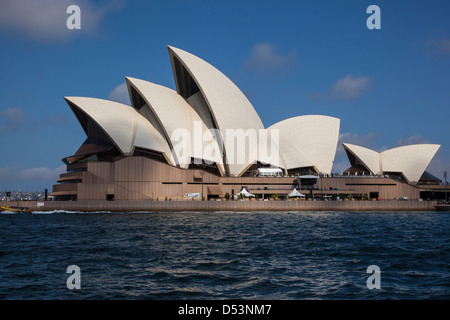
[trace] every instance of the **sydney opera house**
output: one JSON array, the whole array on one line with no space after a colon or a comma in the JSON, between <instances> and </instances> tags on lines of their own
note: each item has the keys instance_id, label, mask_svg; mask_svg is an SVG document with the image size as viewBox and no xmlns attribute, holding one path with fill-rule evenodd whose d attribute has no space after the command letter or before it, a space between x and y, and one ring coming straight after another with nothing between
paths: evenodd
<instances>
[{"instance_id":1,"label":"sydney opera house","mask_svg":"<svg viewBox=\"0 0 450 320\"><path fill-rule=\"evenodd\" d=\"M368 197L373 199L420 198L420 185L437 183L437 179L425 171L440 145L426 144L399 147L379 153L360 146L344 143L343 147L349 159L349 169L339 175L331 174L339 137L340 119L319 115L304 115L287 119L265 128L254 107L236 85L220 71L205 61L185 51L172 47L168 47L175 82L176 90L135 78L126 77L131 106L102 99L79 97L64 97L88 137L74 154L63 159L68 168L53 187L52 196L57 200L189 200L232 199L243 190L262 200L271 197L285 197L295 188L307 198L322 197Z\"/></svg>"}]
</instances>

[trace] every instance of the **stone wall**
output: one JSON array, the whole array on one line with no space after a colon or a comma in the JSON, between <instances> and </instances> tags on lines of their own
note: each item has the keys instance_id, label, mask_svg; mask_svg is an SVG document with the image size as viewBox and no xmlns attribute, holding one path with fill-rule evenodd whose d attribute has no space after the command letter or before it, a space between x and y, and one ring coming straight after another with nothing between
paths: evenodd
<instances>
[{"instance_id":1,"label":"stone wall","mask_svg":"<svg viewBox=\"0 0 450 320\"><path fill-rule=\"evenodd\" d=\"M52 211L57 210L90 212L97 211L112 211L119 212L142 211L250 211L436 211L437 201L423 201L411 200L407 201L391 200L369 201L108 201L87 200L83 201L22 201L0 202L1 207L6 205L13 206L27 207L32 211Z\"/></svg>"}]
</instances>

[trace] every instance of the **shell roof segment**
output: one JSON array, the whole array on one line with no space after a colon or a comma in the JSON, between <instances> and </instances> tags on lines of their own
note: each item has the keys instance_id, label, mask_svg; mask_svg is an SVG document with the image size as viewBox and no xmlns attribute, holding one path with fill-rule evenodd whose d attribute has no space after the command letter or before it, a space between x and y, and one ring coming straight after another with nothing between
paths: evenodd
<instances>
[{"instance_id":1,"label":"shell roof segment","mask_svg":"<svg viewBox=\"0 0 450 320\"><path fill-rule=\"evenodd\" d=\"M344 148L349 151L360 160L361 164L363 165L373 173L378 174L391 172L402 173L405 178L410 182L418 182L434 156L441 145L433 144L419 144L403 146L390 149L379 153L373 150L359 146L346 143L343 143Z\"/></svg>"},{"instance_id":2,"label":"shell roof segment","mask_svg":"<svg viewBox=\"0 0 450 320\"><path fill-rule=\"evenodd\" d=\"M333 164L339 136L340 119L334 117L318 115L307 115L290 118L279 122L269 127L268 130L279 129L280 141L280 152L285 162L288 169L303 167L314 166L318 172L330 174Z\"/></svg>"},{"instance_id":3,"label":"shell roof segment","mask_svg":"<svg viewBox=\"0 0 450 320\"><path fill-rule=\"evenodd\" d=\"M136 143L141 147L151 150L163 153L168 159L169 163L173 161L169 147L163 138L151 124L134 109L126 105L112 101L94 98L80 97L64 97L72 108L79 109L100 127L123 154L130 155L133 153ZM79 120L86 132L87 120L82 123L80 118Z\"/></svg>"},{"instance_id":4,"label":"shell roof segment","mask_svg":"<svg viewBox=\"0 0 450 320\"><path fill-rule=\"evenodd\" d=\"M217 129L219 129L223 144L227 146L226 130L236 130L241 129L245 132L248 130L264 130L264 127L256 111L247 98L235 84L221 72L205 61L192 54L180 49L169 46L168 48L172 63L178 93L186 95L185 98L189 98L190 94L195 92L197 86L206 102L207 107ZM225 161L230 175L237 176L241 175L250 162L251 163L257 160L255 153L256 146L249 150L246 150L247 163L237 163L235 150L225 150ZM179 75L185 72L180 69L181 65L189 73L190 77ZM184 87L194 88L193 91L182 92ZM196 84L190 83L191 77ZM234 158L230 158L233 153ZM230 140L228 145L231 145Z\"/></svg>"},{"instance_id":5,"label":"shell roof segment","mask_svg":"<svg viewBox=\"0 0 450 320\"><path fill-rule=\"evenodd\" d=\"M141 107L139 111L148 121L152 123L156 121L156 125L161 127L165 138L167 142L173 151L173 155L178 165L183 168L188 168L191 161L191 157L205 160L209 162L215 162L219 168L223 173L223 166L220 148L215 140L205 142L208 129L198 114L186 100L175 91L169 88L143 80L127 77L126 79L129 86L138 91L146 103ZM183 152L177 152L179 144L186 142L186 138L190 140ZM209 143L216 153L204 153L203 150ZM184 131L188 135L183 135Z\"/></svg>"}]
</instances>

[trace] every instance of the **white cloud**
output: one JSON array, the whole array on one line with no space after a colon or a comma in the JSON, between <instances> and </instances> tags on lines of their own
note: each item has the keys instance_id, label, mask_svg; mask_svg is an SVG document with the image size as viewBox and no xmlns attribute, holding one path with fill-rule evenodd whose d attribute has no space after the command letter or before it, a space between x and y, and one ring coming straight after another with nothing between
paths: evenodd
<instances>
[{"instance_id":1,"label":"white cloud","mask_svg":"<svg viewBox=\"0 0 450 320\"><path fill-rule=\"evenodd\" d=\"M318 91L315 91L311 93L308 96L308 98L311 100L317 100L321 98L322 97L322 93Z\"/></svg>"},{"instance_id":2,"label":"white cloud","mask_svg":"<svg viewBox=\"0 0 450 320\"><path fill-rule=\"evenodd\" d=\"M286 54L280 54L276 52L276 48L271 44L266 42L264 43L258 43L253 46L251 55L245 63L245 67L246 67L255 71L258 73L266 73L271 71L275 71L283 69L294 64L296 56L296 51Z\"/></svg>"},{"instance_id":3,"label":"white cloud","mask_svg":"<svg viewBox=\"0 0 450 320\"><path fill-rule=\"evenodd\" d=\"M436 46L437 46L437 50L442 53L450 53L450 39L446 38L442 38L438 40Z\"/></svg>"},{"instance_id":4,"label":"white cloud","mask_svg":"<svg viewBox=\"0 0 450 320\"><path fill-rule=\"evenodd\" d=\"M43 119L37 123L37 125L42 126L51 127L55 126L59 126L65 124L68 120L67 116L64 114L54 114Z\"/></svg>"},{"instance_id":5,"label":"white cloud","mask_svg":"<svg viewBox=\"0 0 450 320\"><path fill-rule=\"evenodd\" d=\"M45 167L32 168L21 170L20 171L18 167L8 167L0 168L0 180L5 181L18 180L22 181L27 180L25 181L34 180L51 180L56 182L60 174L65 172L67 166L63 166L53 169Z\"/></svg>"},{"instance_id":6,"label":"white cloud","mask_svg":"<svg viewBox=\"0 0 450 320\"><path fill-rule=\"evenodd\" d=\"M99 6L88 0L2 0L0 3L0 31L10 31L12 30L38 41L59 41L81 33L88 34L96 33L99 22L107 12L118 9L122 3L115 0L111 0ZM81 13L81 30L69 30L66 25L67 20L71 14L66 13L67 7L71 5L79 5Z\"/></svg>"},{"instance_id":7,"label":"white cloud","mask_svg":"<svg viewBox=\"0 0 450 320\"><path fill-rule=\"evenodd\" d=\"M108 99L117 102L122 103L127 105L131 105L127 86L126 82L125 82L115 87L115 89L108 95Z\"/></svg>"},{"instance_id":8,"label":"white cloud","mask_svg":"<svg viewBox=\"0 0 450 320\"><path fill-rule=\"evenodd\" d=\"M425 41L424 46L425 52L431 55L443 55L450 54L450 37L441 30L439 29L434 29L430 34Z\"/></svg>"},{"instance_id":9,"label":"white cloud","mask_svg":"<svg viewBox=\"0 0 450 320\"><path fill-rule=\"evenodd\" d=\"M15 132L21 127L23 127L28 118L26 112L22 108L18 107L13 107L0 112L0 135L10 132ZM30 130L35 130L41 127L49 127L60 126L67 122L68 118L65 114L55 114L46 117L41 120L37 120L33 119L30 121L28 121L26 127Z\"/></svg>"},{"instance_id":10,"label":"white cloud","mask_svg":"<svg viewBox=\"0 0 450 320\"><path fill-rule=\"evenodd\" d=\"M26 118L26 114L24 110L18 107L12 107L14 108L9 108L4 111L0 112L0 117L4 118L6 121L11 122L18 123L22 123L24 122Z\"/></svg>"},{"instance_id":11,"label":"white cloud","mask_svg":"<svg viewBox=\"0 0 450 320\"><path fill-rule=\"evenodd\" d=\"M0 135L1 135L8 132L15 131L24 123L27 117L27 116L24 110L18 107L12 107L0 112Z\"/></svg>"},{"instance_id":12,"label":"white cloud","mask_svg":"<svg viewBox=\"0 0 450 320\"><path fill-rule=\"evenodd\" d=\"M10 167L6 167L0 168L0 180L4 181L9 180L13 180L16 178L14 174L14 171L17 169L14 167L8 166Z\"/></svg>"},{"instance_id":13,"label":"white cloud","mask_svg":"<svg viewBox=\"0 0 450 320\"><path fill-rule=\"evenodd\" d=\"M344 78L340 79L336 82L332 88L331 93L331 97L337 99L341 99L348 100L353 99L359 97L363 93L370 89L372 79L366 76L360 77L353 77L352 75L348 75Z\"/></svg>"},{"instance_id":14,"label":"white cloud","mask_svg":"<svg viewBox=\"0 0 450 320\"><path fill-rule=\"evenodd\" d=\"M398 147L407 145L418 144L422 144L431 143L427 141L419 134L416 134L409 137L403 138L397 141L394 145L394 147Z\"/></svg>"},{"instance_id":15,"label":"white cloud","mask_svg":"<svg viewBox=\"0 0 450 320\"><path fill-rule=\"evenodd\" d=\"M18 173L18 178L21 180L54 180L56 181L61 173L65 172L65 166L62 166L55 169L50 169L46 167L32 168L24 170Z\"/></svg>"}]
</instances>

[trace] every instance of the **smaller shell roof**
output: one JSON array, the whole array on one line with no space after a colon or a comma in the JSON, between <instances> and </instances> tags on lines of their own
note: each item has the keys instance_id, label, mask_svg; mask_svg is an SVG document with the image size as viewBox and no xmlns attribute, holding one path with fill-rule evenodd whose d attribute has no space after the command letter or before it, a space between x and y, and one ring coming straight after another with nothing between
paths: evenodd
<instances>
[{"instance_id":1,"label":"smaller shell roof","mask_svg":"<svg viewBox=\"0 0 450 320\"><path fill-rule=\"evenodd\" d=\"M339 135L340 119L334 117L319 115L305 115L291 118L281 121L269 127L268 130L279 129L280 141L280 152L285 162L288 169L300 167L314 166L320 173L331 173L336 151Z\"/></svg>"},{"instance_id":2,"label":"smaller shell roof","mask_svg":"<svg viewBox=\"0 0 450 320\"><path fill-rule=\"evenodd\" d=\"M159 152L164 153L169 163L173 165L173 158L171 155L170 149L164 139L149 122L134 109L126 105L112 101L94 98L80 97L65 97L65 99L71 107L80 110L100 127L123 154L130 155L133 153L135 144L140 147ZM81 126L86 126L87 121L83 124L80 120ZM82 127L85 131L88 129Z\"/></svg>"},{"instance_id":3,"label":"smaller shell roof","mask_svg":"<svg viewBox=\"0 0 450 320\"><path fill-rule=\"evenodd\" d=\"M147 104L141 108L149 108L141 112L144 116L150 112L152 116L146 120L151 121L155 118L159 126L163 129L165 138L168 144L172 148L177 163L183 168L187 168L191 162L191 157L205 160L209 162L215 162L219 168L219 171L224 172L223 168L222 159L219 146L216 141L202 141L207 138L205 133L208 129L203 122L201 118L193 108L175 91L166 87L146 81L130 77L126 77L128 84L138 91ZM186 148L187 154L182 155L178 155L177 143L183 142L181 135L183 131L189 133L191 139L190 144L190 148ZM217 151L215 154L207 152L203 152L207 145ZM203 148L193 148L198 144ZM194 129L199 128L199 132Z\"/></svg>"},{"instance_id":4,"label":"smaller shell roof","mask_svg":"<svg viewBox=\"0 0 450 320\"><path fill-rule=\"evenodd\" d=\"M390 149L379 153L370 149L359 146L346 143L343 143L344 148L349 151L361 161L363 165L367 167L374 174L390 172L397 172L402 173L409 182L418 182L434 156L441 145L433 144L419 144L403 146Z\"/></svg>"},{"instance_id":5,"label":"smaller shell roof","mask_svg":"<svg viewBox=\"0 0 450 320\"><path fill-rule=\"evenodd\" d=\"M355 157L359 159L359 160L368 170L372 172L372 174L377 174L381 173L380 162L380 154L373 150L360 146L347 143L343 143L343 148L351 152Z\"/></svg>"},{"instance_id":6,"label":"smaller shell roof","mask_svg":"<svg viewBox=\"0 0 450 320\"><path fill-rule=\"evenodd\" d=\"M387 159L396 165L404 175L410 182L418 182L431 161L440 147L440 145L434 144L417 144L411 145L403 146L387 150L381 153L382 161L383 171L395 171L385 165Z\"/></svg>"}]
</instances>

